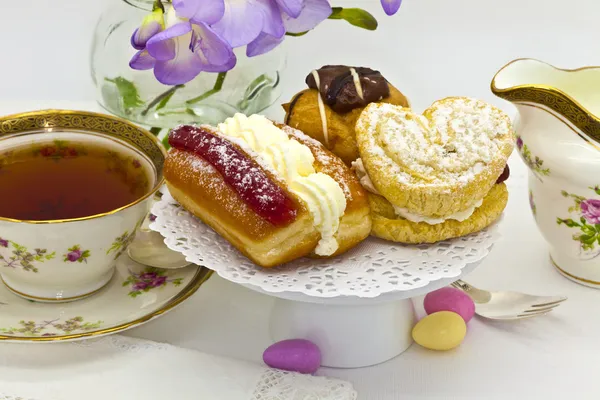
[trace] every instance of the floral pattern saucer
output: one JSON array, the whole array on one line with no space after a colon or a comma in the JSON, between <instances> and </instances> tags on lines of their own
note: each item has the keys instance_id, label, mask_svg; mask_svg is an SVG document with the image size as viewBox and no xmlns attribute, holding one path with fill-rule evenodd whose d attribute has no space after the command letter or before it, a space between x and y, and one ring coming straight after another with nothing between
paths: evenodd
<instances>
[{"instance_id":1,"label":"floral pattern saucer","mask_svg":"<svg viewBox=\"0 0 600 400\"><path fill-rule=\"evenodd\" d=\"M115 274L107 286L91 297L67 303L39 303L21 298L10 292L8 288L0 283L0 341L41 341L76 340L116 333L140 325L157 317L181 303L193 294L211 276L211 271L203 267L193 265L175 270L167 270L144 266L133 261L125 254L118 259Z\"/></svg>"}]
</instances>

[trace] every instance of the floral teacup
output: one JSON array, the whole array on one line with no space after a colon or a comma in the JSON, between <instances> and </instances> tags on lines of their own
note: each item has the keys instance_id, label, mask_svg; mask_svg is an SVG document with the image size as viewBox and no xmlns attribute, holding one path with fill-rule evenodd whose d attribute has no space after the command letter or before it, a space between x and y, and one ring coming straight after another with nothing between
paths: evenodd
<instances>
[{"instance_id":1,"label":"floral teacup","mask_svg":"<svg viewBox=\"0 0 600 400\"><path fill-rule=\"evenodd\" d=\"M127 159L144 170L148 189L131 203L107 212L73 219L26 221L0 217L0 276L7 287L17 295L36 301L69 301L89 296L101 290L111 279L115 270L116 261L133 240L137 229L147 215L150 199L163 183L162 170L165 157L165 150L153 134L126 121L105 115L78 111L47 110L16 115L0 118L0 153L15 146L17 142L37 143L50 140L60 144L70 140L109 148L127 155Z\"/></svg>"}]
</instances>

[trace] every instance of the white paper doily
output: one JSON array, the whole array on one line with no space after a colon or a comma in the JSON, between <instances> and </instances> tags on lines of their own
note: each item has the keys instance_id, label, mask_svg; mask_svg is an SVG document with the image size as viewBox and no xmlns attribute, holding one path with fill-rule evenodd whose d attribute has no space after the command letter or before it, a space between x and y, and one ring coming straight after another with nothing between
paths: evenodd
<instances>
[{"instance_id":1,"label":"white paper doily","mask_svg":"<svg viewBox=\"0 0 600 400\"><path fill-rule=\"evenodd\" d=\"M257 266L210 228L178 204L164 187L162 199L152 206L153 221L149 228L162 234L168 247L183 254L188 261L210 268L223 278L236 283L255 286L268 293L295 292L315 297L330 298L341 296L356 296L364 298L373 298L386 293L412 290L426 286L431 282L445 278L458 277L465 266L483 259L499 236L496 229L492 227L472 235L431 245L407 246L370 237L351 251L331 259L319 259L303 258L279 267L267 269Z\"/></svg>"}]
</instances>

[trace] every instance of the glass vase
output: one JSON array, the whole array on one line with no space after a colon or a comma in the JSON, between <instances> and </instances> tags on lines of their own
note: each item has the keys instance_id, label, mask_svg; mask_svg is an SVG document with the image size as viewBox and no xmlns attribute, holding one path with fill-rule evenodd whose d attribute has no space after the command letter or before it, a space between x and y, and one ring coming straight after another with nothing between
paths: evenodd
<instances>
[{"instance_id":1,"label":"glass vase","mask_svg":"<svg viewBox=\"0 0 600 400\"><path fill-rule=\"evenodd\" d=\"M110 113L148 127L169 128L179 124L190 123L214 125L238 112L246 114L258 113L275 103L281 94L281 81L287 55L283 45L265 54L255 57L245 57L245 47L235 49L238 64L223 77L216 73L201 73L192 81L182 86L173 87L161 84L154 76L153 70L140 71L129 68L129 61L136 51L130 44L130 37L146 15L152 10L152 0L112 0L113 4L101 15L95 30L91 54L91 74L96 87L97 101Z\"/></svg>"}]
</instances>

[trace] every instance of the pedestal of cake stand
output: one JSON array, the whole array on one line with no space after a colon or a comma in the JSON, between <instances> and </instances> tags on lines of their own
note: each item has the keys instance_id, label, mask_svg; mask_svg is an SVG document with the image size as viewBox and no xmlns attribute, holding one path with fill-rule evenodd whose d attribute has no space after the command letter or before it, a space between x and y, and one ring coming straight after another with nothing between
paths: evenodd
<instances>
[{"instance_id":1,"label":"pedestal of cake stand","mask_svg":"<svg viewBox=\"0 0 600 400\"><path fill-rule=\"evenodd\" d=\"M460 276L432 281L427 285L419 288L386 293L374 298L364 298L353 296L341 296L328 298L308 296L302 293L292 292L267 292L252 284L243 286L276 298L270 317L270 330L273 341L289 339L308 339L321 349L323 366L337 368L354 368L365 367L381 363L393 358L404 352L413 342L411 332L416 320L415 310L411 298L421 296L447 285L467 274L477 267L481 261L467 265L463 268Z\"/></svg>"}]
</instances>

